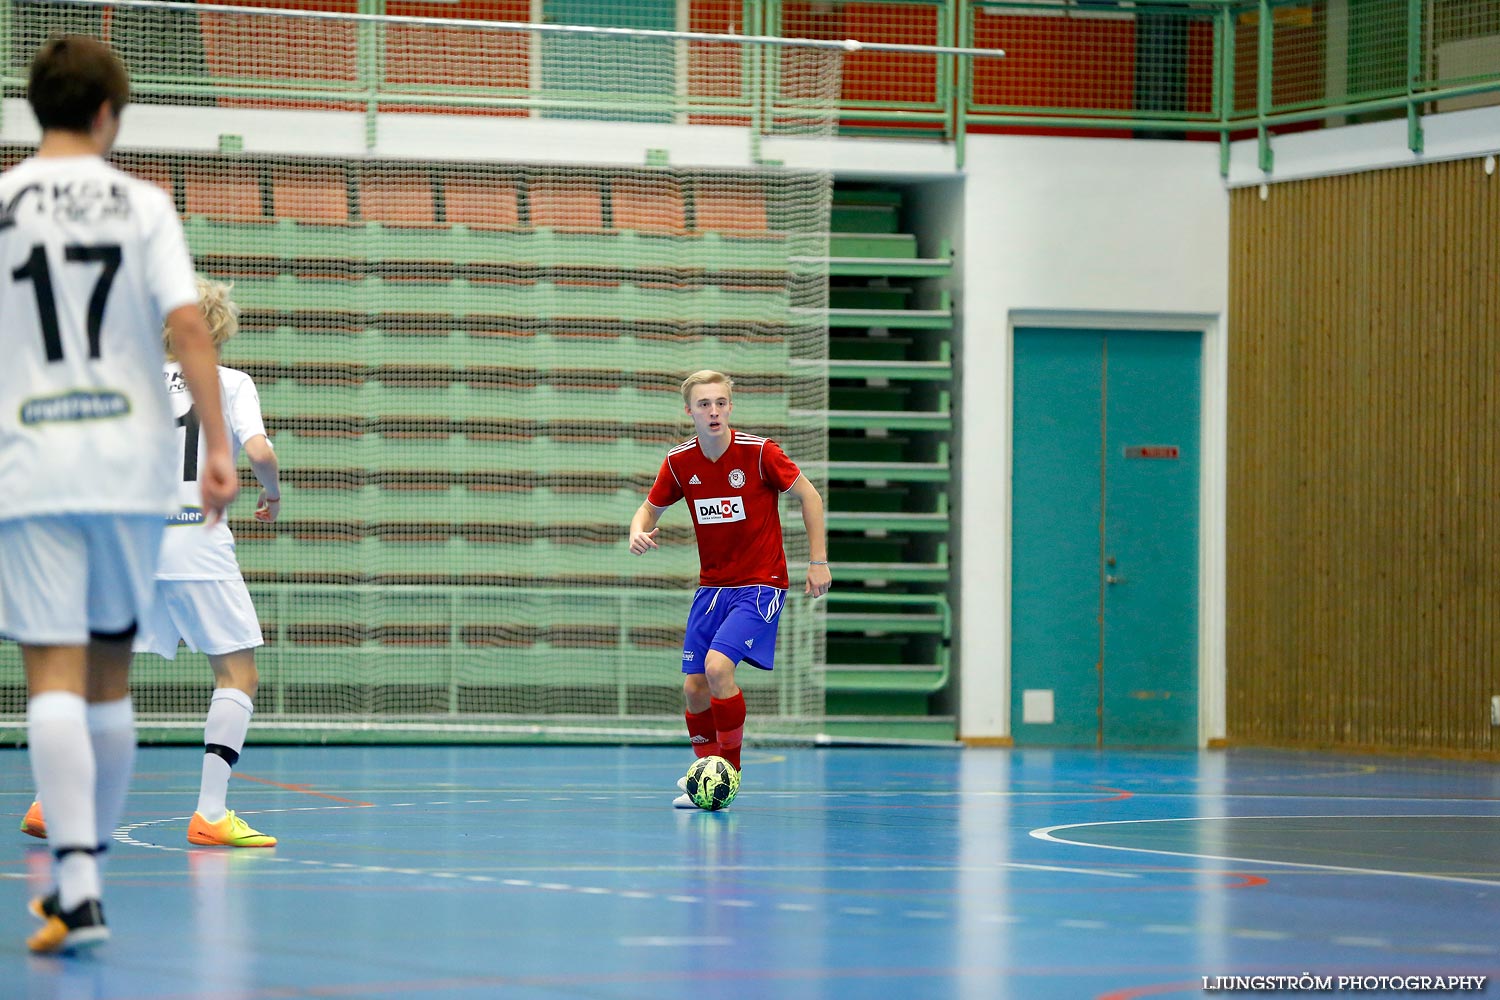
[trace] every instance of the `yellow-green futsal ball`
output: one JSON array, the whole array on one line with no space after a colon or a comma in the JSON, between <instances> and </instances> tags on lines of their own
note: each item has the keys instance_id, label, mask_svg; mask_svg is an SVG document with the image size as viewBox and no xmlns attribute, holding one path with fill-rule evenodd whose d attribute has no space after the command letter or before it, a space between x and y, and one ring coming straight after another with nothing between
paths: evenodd
<instances>
[{"instance_id":1,"label":"yellow-green futsal ball","mask_svg":"<svg viewBox=\"0 0 1500 1000\"><path fill-rule=\"evenodd\" d=\"M740 782L740 773L724 758L717 755L696 759L686 774L686 791L696 806L704 810L715 811L727 807L736 796Z\"/></svg>"}]
</instances>

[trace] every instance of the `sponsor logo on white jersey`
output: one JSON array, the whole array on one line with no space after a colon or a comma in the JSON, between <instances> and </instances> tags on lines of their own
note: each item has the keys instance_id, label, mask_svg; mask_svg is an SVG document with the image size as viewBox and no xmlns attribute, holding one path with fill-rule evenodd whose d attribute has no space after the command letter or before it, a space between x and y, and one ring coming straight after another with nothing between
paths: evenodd
<instances>
[{"instance_id":1,"label":"sponsor logo on white jersey","mask_svg":"<svg viewBox=\"0 0 1500 1000\"><path fill-rule=\"evenodd\" d=\"M728 481L732 488L740 488L744 486L746 480L745 473L741 470L737 468L729 472Z\"/></svg>"},{"instance_id":2,"label":"sponsor logo on white jersey","mask_svg":"<svg viewBox=\"0 0 1500 1000\"><path fill-rule=\"evenodd\" d=\"M19 411L21 423L28 426L52 422L76 422L119 417L131 413L129 399L119 392L111 390L93 391L78 390L52 397L31 399L24 402Z\"/></svg>"},{"instance_id":3,"label":"sponsor logo on white jersey","mask_svg":"<svg viewBox=\"0 0 1500 1000\"><path fill-rule=\"evenodd\" d=\"M205 523L205 515L201 508L185 506L177 513L166 517L167 526L196 525Z\"/></svg>"},{"instance_id":4,"label":"sponsor logo on white jersey","mask_svg":"<svg viewBox=\"0 0 1500 1000\"><path fill-rule=\"evenodd\" d=\"M701 485L701 481L695 474L691 477L689 481L689 485Z\"/></svg>"},{"instance_id":5,"label":"sponsor logo on white jersey","mask_svg":"<svg viewBox=\"0 0 1500 1000\"><path fill-rule=\"evenodd\" d=\"M746 517L743 501L739 495L721 498L706 498L693 501L694 517L698 524L705 525L743 521Z\"/></svg>"}]
</instances>

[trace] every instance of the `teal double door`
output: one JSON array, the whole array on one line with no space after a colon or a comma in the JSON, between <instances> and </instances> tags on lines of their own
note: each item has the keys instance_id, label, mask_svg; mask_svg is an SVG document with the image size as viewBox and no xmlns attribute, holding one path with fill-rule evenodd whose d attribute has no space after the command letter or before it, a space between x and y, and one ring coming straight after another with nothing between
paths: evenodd
<instances>
[{"instance_id":1,"label":"teal double door","mask_svg":"<svg viewBox=\"0 0 1500 1000\"><path fill-rule=\"evenodd\" d=\"M1012 507L1011 731L1016 745L1192 747L1198 743L1198 595L1201 332L1019 328L1015 330Z\"/></svg>"}]
</instances>

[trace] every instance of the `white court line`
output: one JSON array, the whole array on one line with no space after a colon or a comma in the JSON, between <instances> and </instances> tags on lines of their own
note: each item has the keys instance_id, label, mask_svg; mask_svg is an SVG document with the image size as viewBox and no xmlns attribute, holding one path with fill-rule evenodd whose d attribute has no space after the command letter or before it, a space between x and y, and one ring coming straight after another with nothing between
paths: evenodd
<instances>
[{"instance_id":1,"label":"white court line","mask_svg":"<svg viewBox=\"0 0 1500 1000\"><path fill-rule=\"evenodd\" d=\"M1388 948L1392 947L1392 942L1389 938L1362 936L1340 936L1332 938L1332 943L1340 945L1361 947Z\"/></svg>"},{"instance_id":2,"label":"white court line","mask_svg":"<svg viewBox=\"0 0 1500 1000\"><path fill-rule=\"evenodd\" d=\"M620 899L665 901L691 904L750 908L760 904L740 899L707 900L702 897L683 895L661 896L653 892L631 889L615 890L593 886L578 886L555 882L542 883L527 879L468 874L429 869L403 868L281 857L268 853L263 856L266 862L337 871L356 871L445 879L574 893L593 896L612 895ZM959 872L1016 868L1121 878L1141 878L1135 874L1090 869L1039 865L1000 864L983 866L900 866L896 871L946 871ZM175 816L144 821L120 827L114 833L115 840L125 844L161 851L186 853L195 850L191 847L148 843L132 838L132 831L170 823L185 822L191 817ZM812 904L787 901L776 904L776 909L786 912L819 913L836 913L849 918L872 917L887 912L874 907L852 906L824 909ZM1429 949L1440 953L1459 955L1489 955L1497 950L1488 944L1444 943ZM664 946L677 942L696 943L700 939L651 936L619 939L621 943L639 946ZM895 913L906 920L929 921L959 916L939 910L906 910ZM995 912L978 917L984 923L1024 925L1033 921L1019 914ZM1117 822L1057 826L1032 832L1032 836L1067 844L1075 843L1051 835L1053 831L1090 826L1121 825ZM1248 938L1285 939L1286 932L1242 929L1230 933ZM340 811L359 808L382 808L386 806L358 804L303 807L308 810ZM1144 930L1154 933L1191 933L1192 929L1175 925L1150 925ZM1062 921L1056 925L1072 929L1095 929L1104 922L1088 921ZM734 866L724 870L743 871L781 871L773 866ZM871 871L869 866L823 866L828 871ZM0 873L0 878L28 880L28 873ZM294 810L269 809L242 813L246 815ZM1323 867L1284 862L1264 862L1305 867ZM1243 818L1274 819L1296 818L1276 816ZM1174 822L1179 820L1144 820L1138 822ZM1360 874L1370 874L1366 869L1349 869ZM722 939L712 938L705 943L719 944ZM792 870L812 871L821 869L807 867ZM1148 853L1169 854L1174 852L1144 851ZM1364 946L1375 947L1374 941L1370 940ZM1458 818L1467 818L1474 814L1461 814ZM1189 817L1194 819L1230 817Z\"/></svg>"},{"instance_id":3,"label":"white court line","mask_svg":"<svg viewBox=\"0 0 1500 1000\"><path fill-rule=\"evenodd\" d=\"M1457 814L1365 815L1332 814L1324 815L1205 816L1094 822L1055 825L1030 831L1030 836L1037 839L1060 844L1109 850L1118 850L1174 857L1184 857L1240 864L1260 864L1356 874L1422 879L1475 885L1496 888L1496 880L1325 864L1230 856L1092 843L1065 839L1055 835L1055 831L1078 830L1101 827L1164 823L1193 823L1205 821L1247 820L1348 819L1398 819L1461 818L1500 819L1482 814Z\"/></svg>"}]
</instances>

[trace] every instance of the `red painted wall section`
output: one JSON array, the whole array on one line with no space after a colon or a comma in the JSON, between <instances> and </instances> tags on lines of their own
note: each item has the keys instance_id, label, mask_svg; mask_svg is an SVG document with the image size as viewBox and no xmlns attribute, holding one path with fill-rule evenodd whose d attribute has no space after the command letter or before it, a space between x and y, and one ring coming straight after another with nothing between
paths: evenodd
<instances>
[{"instance_id":1,"label":"red painted wall section","mask_svg":"<svg viewBox=\"0 0 1500 1000\"><path fill-rule=\"evenodd\" d=\"M1136 103L1136 21L1132 18L1074 18L976 14L974 21L975 47L1004 49L1008 55L1002 60L975 60L973 99L979 105L1045 109L1132 111ZM1186 112L1208 115L1212 110L1214 29L1211 21L1190 22L1187 32L1186 69Z\"/></svg>"},{"instance_id":2,"label":"red painted wall section","mask_svg":"<svg viewBox=\"0 0 1500 1000\"><path fill-rule=\"evenodd\" d=\"M232 80L295 87L302 81L324 81L342 84L355 82L356 29L352 23L309 21L285 18L206 13L199 15L208 69L220 81ZM248 0L239 6L356 13L356 0ZM262 103L221 99L221 104Z\"/></svg>"},{"instance_id":3,"label":"red painted wall section","mask_svg":"<svg viewBox=\"0 0 1500 1000\"><path fill-rule=\"evenodd\" d=\"M386 37L386 82L391 85L459 85L490 88L524 88L529 84L531 37L523 32L398 25L390 27ZM468 20L529 22L531 5L525 0L462 0L456 3L411 2L407 0L389 0L386 13L393 15Z\"/></svg>"},{"instance_id":4,"label":"red painted wall section","mask_svg":"<svg viewBox=\"0 0 1500 1000\"><path fill-rule=\"evenodd\" d=\"M783 6L782 34L788 37L841 40L851 38L869 42L938 45L938 7L929 4L853 3L834 5L791 0ZM876 52L854 52L843 55L842 97L846 105L858 103L891 106L910 104L932 105L937 99L936 82L937 58L930 55Z\"/></svg>"}]
</instances>

